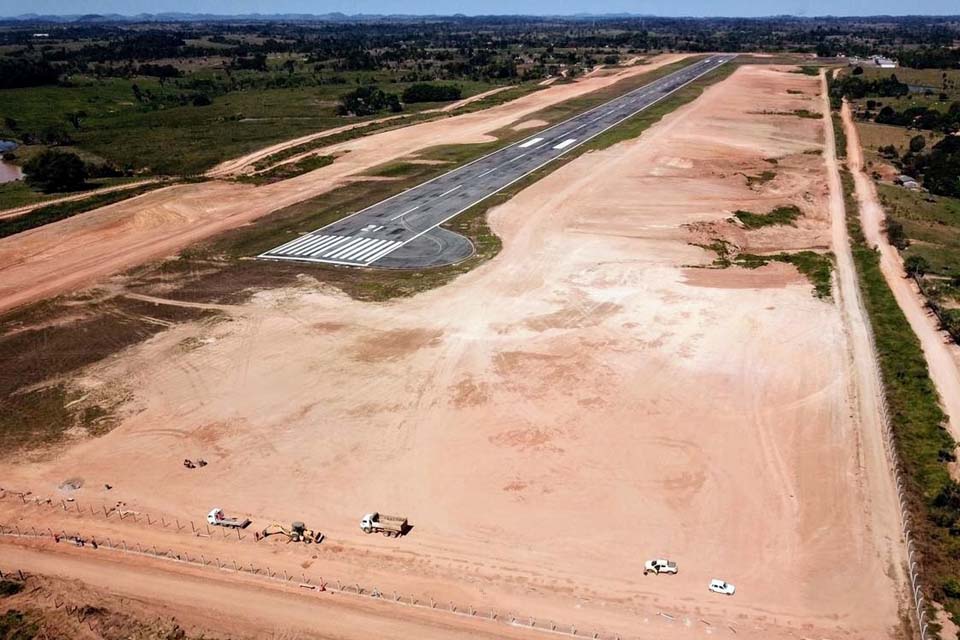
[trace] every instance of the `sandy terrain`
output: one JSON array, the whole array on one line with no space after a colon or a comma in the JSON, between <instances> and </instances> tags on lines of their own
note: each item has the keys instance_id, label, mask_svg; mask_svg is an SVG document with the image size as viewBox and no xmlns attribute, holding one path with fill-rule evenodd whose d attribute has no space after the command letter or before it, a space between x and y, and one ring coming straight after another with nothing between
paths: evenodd
<instances>
[{"instance_id":1,"label":"sandy terrain","mask_svg":"<svg viewBox=\"0 0 960 640\"><path fill-rule=\"evenodd\" d=\"M948 336L938 328L936 318L927 311L924 300L913 281L905 277L902 257L897 249L890 244L883 230L885 214L871 177L865 172L863 152L858 131L853 121L849 103L844 103L842 113L847 140L847 161L854 179L864 234L868 244L879 248L881 270L900 307L920 341L930 372L931 377L940 395L941 403L948 418L948 429L955 440L960 441L960 368L958 364L960 349L950 341Z\"/></svg>"},{"instance_id":2,"label":"sandy terrain","mask_svg":"<svg viewBox=\"0 0 960 640\"><path fill-rule=\"evenodd\" d=\"M72 528L270 564L463 602L637 638L893 638L898 630L900 542L889 475L862 396L844 307L812 297L810 285L783 265L752 272L695 269L715 256L689 243L722 236L751 251L827 246L836 241L837 198L828 199L823 158L803 152L823 145L822 121L749 112L821 108L817 78L748 65L635 140L585 156L556 171L492 212L491 224L505 242L500 256L442 288L391 303L365 304L312 286L267 292L229 311L231 322L179 326L88 370L77 383L87 394L129 397L121 425L105 437L75 445L48 460L0 467L4 486L50 496L66 478L84 477L79 501L125 501L129 508L170 519L199 520L214 504L265 523L300 519L325 531L329 540L312 552L297 546L211 539L0 501L2 520ZM797 225L747 233L727 220L735 209L765 211L792 202L805 212ZM356 521L373 509L407 514L415 529L401 541L362 535ZM642 561L657 555L679 562L678 576L643 577ZM710 578L726 578L739 588L732 599L707 592ZM751 188L745 178L770 167L777 159L775 179ZM201 456L211 462L205 469L186 471L180 461Z\"/></svg>"},{"instance_id":3,"label":"sandy terrain","mask_svg":"<svg viewBox=\"0 0 960 640\"><path fill-rule=\"evenodd\" d=\"M321 194L341 185L345 177L432 146L486 142L494 139L487 133L510 125L543 108L613 84L624 77L636 75L682 59L686 54L667 54L647 66L627 68L617 75L554 86L493 108L374 134L327 147L324 152L339 157L333 164L286 181L262 186L215 181L166 188L0 240L0 312L86 285L130 267L175 253L181 248L222 231L240 226L278 209Z\"/></svg>"}]
</instances>

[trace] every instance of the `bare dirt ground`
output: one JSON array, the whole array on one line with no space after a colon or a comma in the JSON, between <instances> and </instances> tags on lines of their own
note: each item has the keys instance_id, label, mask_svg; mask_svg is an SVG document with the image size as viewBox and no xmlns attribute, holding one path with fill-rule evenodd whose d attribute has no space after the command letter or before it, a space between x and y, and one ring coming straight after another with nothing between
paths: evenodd
<instances>
[{"instance_id":1,"label":"bare dirt ground","mask_svg":"<svg viewBox=\"0 0 960 640\"><path fill-rule=\"evenodd\" d=\"M345 178L389 161L436 145L491 142L490 132L509 125L548 106L606 87L626 77L643 73L684 58L685 54L667 54L648 65L624 69L620 74L551 87L489 109L374 134L327 147L324 152L339 157L333 164L286 181L263 186L217 181L169 187L0 240L0 312L79 287L144 262L174 254L183 247L217 233L246 224L270 212L326 192L344 183Z\"/></svg>"},{"instance_id":2,"label":"bare dirt ground","mask_svg":"<svg viewBox=\"0 0 960 640\"><path fill-rule=\"evenodd\" d=\"M883 230L886 217L871 177L866 173L863 152L858 131L853 119L849 104L844 102L842 116L847 139L847 153L848 163L854 179L864 234L868 243L879 249L881 270L900 307L920 341L930 371L930 375L940 395L941 402L948 419L948 429L955 440L960 440L960 349L937 326L936 318L927 311L923 297L912 280L905 276L902 257L897 249L890 244Z\"/></svg>"},{"instance_id":3,"label":"bare dirt ground","mask_svg":"<svg viewBox=\"0 0 960 640\"><path fill-rule=\"evenodd\" d=\"M498 257L442 288L388 303L362 303L311 287L268 291L229 312L230 322L181 325L88 370L74 383L83 393L127 398L120 427L36 462L0 465L4 487L61 498L56 489L67 477L85 479L75 499L93 505L123 501L143 515L198 522L213 505L266 522L302 520L329 535L319 548L195 536L162 528L0 501L0 522L74 529L333 577L565 623L635 638L895 638L900 630L900 536L878 432L859 416L870 404L857 394L858 374L842 308L811 296L811 286L782 264L753 272L691 268L711 263L715 255L690 243L721 237L751 252L829 246L835 215L822 156L805 152L823 146L823 121L749 112L821 108L818 80L782 69L746 66L634 140L571 161L491 213L491 224L505 245ZM790 202L805 212L797 224L748 232L727 220L737 208L763 212ZM401 540L363 536L357 520L370 509L407 514L414 530ZM677 576L643 577L642 562L658 555L680 562ZM729 599L706 591L711 577L735 582L738 595ZM760 185L746 179L772 167L777 175ZM200 456L211 464L187 471L180 461ZM173 583L154 596L179 599Z\"/></svg>"}]
</instances>

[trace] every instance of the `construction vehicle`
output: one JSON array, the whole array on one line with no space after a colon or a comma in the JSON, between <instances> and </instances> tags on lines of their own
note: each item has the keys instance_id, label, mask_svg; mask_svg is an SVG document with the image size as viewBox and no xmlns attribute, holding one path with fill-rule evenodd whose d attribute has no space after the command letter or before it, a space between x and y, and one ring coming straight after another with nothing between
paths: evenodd
<instances>
[{"instance_id":1,"label":"construction vehicle","mask_svg":"<svg viewBox=\"0 0 960 640\"><path fill-rule=\"evenodd\" d=\"M379 532L388 537L398 537L405 534L408 528L407 517L393 516L373 512L365 515L362 519L360 525L362 530L367 534Z\"/></svg>"},{"instance_id":2,"label":"construction vehicle","mask_svg":"<svg viewBox=\"0 0 960 640\"><path fill-rule=\"evenodd\" d=\"M258 541L273 535L281 534L287 537L288 542L321 543L325 537L323 533L307 528L303 522L296 521L288 528L278 523L274 523L269 525L262 530L257 537Z\"/></svg>"},{"instance_id":3,"label":"construction vehicle","mask_svg":"<svg viewBox=\"0 0 960 640\"><path fill-rule=\"evenodd\" d=\"M222 508L214 508L207 514L207 522L212 525L224 527L241 529L246 528L252 521L246 518L243 519L227 517Z\"/></svg>"}]
</instances>

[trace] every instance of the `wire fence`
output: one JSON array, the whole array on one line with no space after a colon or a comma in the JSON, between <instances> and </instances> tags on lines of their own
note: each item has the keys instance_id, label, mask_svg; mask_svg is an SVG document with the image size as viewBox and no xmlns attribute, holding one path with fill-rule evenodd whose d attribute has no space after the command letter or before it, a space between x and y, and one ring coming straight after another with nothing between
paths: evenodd
<instances>
[{"instance_id":1,"label":"wire fence","mask_svg":"<svg viewBox=\"0 0 960 640\"><path fill-rule=\"evenodd\" d=\"M170 547L163 548L109 537L97 538L50 528L0 524L0 536L51 541L58 544L69 544L96 551L105 550L130 555L136 555L205 568L242 574L284 585L305 593L342 595L369 599L394 605L434 611L485 622L575 638L588 638L596 640L625 640L628 636L602 630L580 628L573 624L563 624L551 619L545 619L513 612L461 604L428 596L415 596L392 590L386 590L352 581L334 580L301 572L297 574L267 566L220 556L175 551ZM659 609L655 619L664 624L678 624L688 627L700 624L707 633L715 634L719 631L728 631L732 637L738 632L733 625L712 623L704 618L666 612ZM22 579L24 572L18 572Z\"/></svg>"},{"instance_id":2,"label":"wire fence","mask_svg":"<svg viewBox=\"0 0 960 640\"><path fill-rule=\"evenodd\" d=\"M928 640L932 637L928 632L928 612L925 602L921 580L920 567L910 525L911 519L904 487L903 472L896 446L896 438L889 415L886 397L886 387L883 376L876 358L877 350L873 328L869 321L864 322L873 357L873 372L880 390L880 409L883 426L885 450L890 462L897 491L901 529L907 551L907 570L909 577L914 614L918 625L917 630L921 640Z\"/></svg>"}]
</instances>

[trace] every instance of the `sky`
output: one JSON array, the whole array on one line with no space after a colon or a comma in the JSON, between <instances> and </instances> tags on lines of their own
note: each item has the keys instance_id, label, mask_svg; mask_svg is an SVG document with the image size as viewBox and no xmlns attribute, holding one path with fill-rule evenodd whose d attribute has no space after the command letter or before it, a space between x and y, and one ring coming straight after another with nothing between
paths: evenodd
<instances>
[{"instance_id":1,"label":"sky","mask_svg":"<svg viewBox=\"0 0 960 640\"><path fill-rule=\"evenodd\" d=\"M553 15L583 13L628 13L667 16L741 16L754 17L786 14L803 16L900 15L908 14L949 15L960 14L960 2L952 0L522 0L390 0L72 0L0 0L0 16L13 16L26 13L53 14L117 13L127 15L173 11L196 13L230 14L267 13L301 13L320 14L334 12L349 14L502 14Z\"/></svg>"}]
</instances>

